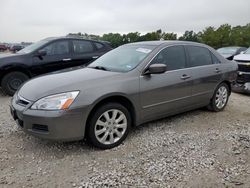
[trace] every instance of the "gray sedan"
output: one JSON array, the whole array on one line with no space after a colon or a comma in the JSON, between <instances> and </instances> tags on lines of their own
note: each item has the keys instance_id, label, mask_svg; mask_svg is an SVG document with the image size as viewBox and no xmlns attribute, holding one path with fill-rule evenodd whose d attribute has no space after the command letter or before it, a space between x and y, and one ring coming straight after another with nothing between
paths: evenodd
<instances>
[{"instance_id":1,"label":"gray sedan","mask_svg":"<svg viewBox=\"0 0 250 188\"><path fill-rule=\"evenodd\" d=\"M237 63L225 59L213 49L205 45L197 43L176 41L152 41L127 44L113 50L98 59L86 68L43 76L31 80L24 84L13 97L11 104L11 114L18 124L26 133L46 139L65 141L78 140L86 138L88 142L97 147L104 149L112 148L120 144L127 136L131 127L150 121L198 108L206 106L211 110L217 112L224 109L228 101L231 90L230 84L236 80Z\"/></svg>"}]
</instances>

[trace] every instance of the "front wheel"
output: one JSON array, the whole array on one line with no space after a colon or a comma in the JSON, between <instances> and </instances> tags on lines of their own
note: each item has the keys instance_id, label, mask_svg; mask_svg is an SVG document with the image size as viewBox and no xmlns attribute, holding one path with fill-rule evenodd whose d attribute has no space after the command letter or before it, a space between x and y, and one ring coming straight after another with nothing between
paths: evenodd
<instances>
[{"instance_id":1,"label":"front wheel","mask_svg":"<svg viewBox=\"0 0 250 188\"><path fill-rule=\"evenodd\" d=\"M25 74L21 72L11 72L9 73L3 77L1 84L3 91L7 94L11 96L14 95L14 94L19 87L26 81L30 78Z\"/></svg>"},{"instance_id":2,"label":"front wheel","mask_svg":"<svg viewBox=\"0 0 250 188\"><path fill-rule=\"evenodd\" d=\"M96 147L103 149L109 149L117 146L123 142L127 136L131 126L131 117L129 111L122 105L118 103L109 103L104 105L97 109L91 118L87 130L87 139L90 143Z\"/></svg>"},{"instance_id":3,"label":"front wheel","mask_svg":"<svg viewBox=\"0 0 250 188\"><path fill-rule=\"evenodd\" d=\"M226 107L229 97L230 93L228 85L225 83L220 84L218 87L217 87L208 107L209 110L217 112L221 111Z\"/></svg>"}]
</instances>

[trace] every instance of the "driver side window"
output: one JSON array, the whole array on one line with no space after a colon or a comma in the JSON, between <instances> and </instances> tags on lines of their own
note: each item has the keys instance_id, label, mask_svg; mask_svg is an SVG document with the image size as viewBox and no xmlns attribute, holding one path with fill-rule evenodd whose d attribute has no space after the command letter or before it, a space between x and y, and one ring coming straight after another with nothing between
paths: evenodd
<instances>
[{"instance_id":1,"label":"driver side window","mask_svg":"<svg viewBox=\"0 0 250 188\"><path fill-rule=\"evenodd\" d=\"M185 51L183 46L172 46L164 49L153 59L152 64L164 64L167 66L167 70L173 70L182 69L186 67L186 58Z\"/></svg>"},{"instance_id":2,"label":"driver side window","mask_svg":"<svg viewBox=\"0 0 250 188\"><path fill-rule=\"evenodd\" d=\"M56 41L58 42L54 42L48 45L41 50L45 50L47 53L47 55L59 55L68 54L69 52L69 48L68 41Z\"/></svg>"}]
</instances>

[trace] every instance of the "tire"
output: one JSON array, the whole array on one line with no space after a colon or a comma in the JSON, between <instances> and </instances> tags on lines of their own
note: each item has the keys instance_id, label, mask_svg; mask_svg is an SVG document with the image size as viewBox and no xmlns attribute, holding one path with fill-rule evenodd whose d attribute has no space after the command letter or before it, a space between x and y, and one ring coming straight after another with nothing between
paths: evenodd
<instances>
[{"instance_id":1,"label":"tire","mask_svg":"<svg viewBox=\"0 0 250 188\"><path fill-rule=\"evenodd\" d=\"M211 111L218 112L224 110L225 106L226 107L230 94L229 86L225 83L221 83L216 89L212 98L210 102L210 103L207 108Z\"/></svg>"},{"instance_id":2,"label":"tire","mask_svg":"<svg viewBox=\"0 0 250 188\"><path fill-rule=\"evenodd\" d=\"M16 91L23 83L29 79L29 77L25 74L21 72L11 72L7 74L3 77L1 84L2 88L4 92L5 93L11 96L13 96Z\"/></svg>"},{"instance_id":3,"label":"tire","mask_svg":"<svg viewBox=\"0 0 250 188\"><path fill-rule=\"evenodd\" d=\"M121 144L126 138L128 134L131 127L131 116L127 108L126 108L122 105L118 103L107 103L96 110L93 114L88 123L87 132L87 141L92 145L98 148L103 149L110 149L115 147Z\"/></svg>"}]
</instances>

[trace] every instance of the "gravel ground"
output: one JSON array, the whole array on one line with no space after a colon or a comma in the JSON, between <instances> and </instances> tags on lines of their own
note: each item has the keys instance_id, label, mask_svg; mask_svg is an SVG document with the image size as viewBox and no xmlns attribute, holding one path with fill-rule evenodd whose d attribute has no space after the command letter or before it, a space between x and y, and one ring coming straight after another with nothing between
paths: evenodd
<instances>
[{"instance_id":1,"label":"gravel ground","mask_svg":"<svg viewBox=\"0 0 250 188\"><path fill-rule=\"evenodd\" d=\"M223 112L215 113L201 109L153 122L134 128L124 143L119 147L109 150L102 151L91 147L82 142L60 143L53 143L28 136L16 128L15 123L11 118L8 106L10 98L0 93L0 187L250 187L250 96L238 94L232 94L228 106Z\"/></svg>"}]
</instances>

